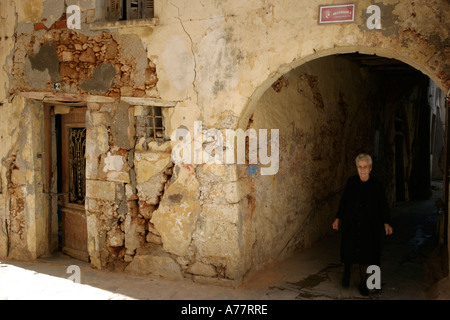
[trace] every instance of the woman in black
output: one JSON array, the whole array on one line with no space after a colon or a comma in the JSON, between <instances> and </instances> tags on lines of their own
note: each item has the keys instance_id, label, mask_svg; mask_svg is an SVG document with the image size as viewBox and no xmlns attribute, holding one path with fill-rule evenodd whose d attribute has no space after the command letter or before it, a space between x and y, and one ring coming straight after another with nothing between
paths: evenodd
<instances>
[{"instance_id":1,"label":"woman in black","mask_svg":"<svg viewBox=\"0 0 450 320\"><path fill-rule=\"evenodd\" d=\"M358 172L358 174L349 178L345 187L337 214L332 226L334 230L342 229L341 250L341 260L344 264L345 268L342 282L345 287L349 287L351 265L354 263L359 263L361 281L359 288L361 294L366 296L369 292L366 284L367 274L367 267L370 265L380 265L381 248L381 231L384 226L384 231L386 235L392 234L393 230L390 224L390 212L384 189L380 182L370 175L372 168L372 160L370 156L366 154L359 154L355 160Z\"/></svg>"}]
</instances>

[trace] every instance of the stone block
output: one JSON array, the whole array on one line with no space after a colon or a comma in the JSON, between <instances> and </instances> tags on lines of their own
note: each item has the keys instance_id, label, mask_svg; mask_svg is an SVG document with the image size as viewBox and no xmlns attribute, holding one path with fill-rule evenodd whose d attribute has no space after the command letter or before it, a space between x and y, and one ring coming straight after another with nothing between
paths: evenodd
<instances>
[{"instance_id":1,"label":"stone block","mask_svg":"<svg viewBox=\"0 0 450 320\"><path fill-rule=\"evenodd\" d=\"M73 53L70 51L66 51L62 52L62 58L63 62L68 62L73 61Z\"/></svg>"},{"instance_id":2,"label":"stone block","mask_svg":"<svg viewBox=\"0 0 450 320\"><path fill-rule=\"evenodd\" d=\"M132 87L124 86L125 87L121 87L120 90L121 96L133 96L133 89Z\"/></svg>"},{"instance_id":3,"label":"stone block","mask_svg":"<svg viewBox=\"0 0 450 320\"><path fill-rule=\"evenodd\" d=\"M128 173L126 172L109 171L106 175L106 180L110 181L126 183L129 184L130 182L130 177Z\"/></svg>"},{"instance_id":4,"label":"stone block","mask_svg":"<svg viewBox=\"0 0 450 320\"><path fill-rule=\"evenodd\" d=\"M79 58L80 61L83 62L91 63L95 63L95 53L92 48L88 47L85 51L82 52Z\"/></svg>"},{"instance_id":5,"label":"stone block","mask_svg":"<svg viewBox=\"0 0 450 320\"><path fill-rule=\"evenodd\" d=\"M141 201L139 201L139 212L145 219L150 220L152 217L153 213L156 209L156 206L147 204L145 202Z\"/></svg>"},{"instance_id":6,"label":"stone block","mask_svg":"<svg viewBox=\"0 0 450 320\"><path fill-rule=\"evenodd\" d=\"M116 183L107 181L91 180L86 180L86 197L89 198L104 200L113 201L115 200L115 191Z\"/></svg>"},{"instance_id":7,"label":"stone block","mask_svg":"<svg viewBox=\"0 0 450 320\"><path fill-rule=\"evenodd\" d=\"M93 126L95 127L101 125L106 125L107 123L104 113L98 112L92 112L90 117L92 125Z\"/></svg>"},{"instance_id":8,"label":"stone block","mask_svg":"<svg viewBox=\"0 0 450 320\"><path fill-rule=\"evenodd\" d=\"M238 204L204 204L202 207L202 216L206 219L215 221L220 222L226 222L234 224L238 224L240 218L241 206Z\"/></svg>"},{"instance_id":9,"label":"stone block","mask_svg":"<svg viewBox=\"0 0 450 320\"><path fill-rule=\"evenodd\" d=\"M193 274L197 275L201 275L209 277L213 277L217 276L217 273L215 269L212 265L205 264L199 261L195 262L188 268L187 272Z\"/></svg>"},{"instance_id":10,"label":"stone block","mask_svg":"<svg viewBox=\"0 0 450 320\"><path fill-rule=\"evenodd\" d=\"M134 191L133 186L130 184L125 184L125 192L126 200L129 201L133 201L138 199L135 193L134 194L135 190Z\"/></svg>"},{"instance_id":11,"label":"stone block","mask_svg":"<svg viewBox=\"0 0 450 320\"><path fill-rule=\"evenodd\" d=\"M162 174L159 174L154 176L147 181L143 183L137 184L136 188L139 199L143 202L148 205L157 205L160 201L160 197L164 189L164 185L167 180L166 176Z\"/></svg>"},{"instance_id":12,"label":"stone block","mask_svg":"<svg viewBox=\"0 0 450 320\"><path fill-rule=\"evenodd\" d=\"M140 275L150 275L163 278L169 280L181 280L184 278L180 267L168 254L161 251L158 251L151 254L141 255L136 255L131 263L126 267L125 271L133 274Z\"/></svg>"},{"instance_id":13,"label":"stone block","mask_svg":"<svg viewBox=\"0 0 450 320\"><path fill-rule=\"evenodd\" d=\"M70 67L68 63L67 62L65 63L61 63L60 68L60 73L62 77L68 77L74 79L78 78L79 76L78 71L77 73L76 69Z\"/></svg>"},{"instance_id":14,"label":"stone block","mask_svg":"<svg viewBox=\"0 0 450 320\"><path fill-rule=\"evenodd\" d=\"M240 244L241 238L239 226L231 223L217 221L212 219L205 219L203 222L193 235L193 246L195 246L197 250L197 256L206 259L216 265L225 265L225 275L231 279L237 279L242 273L243 261Z\"/></svg>"},{"instance_id":15,"label":"stone block","mask_svg":"<svg viewBox=\"0 0 450 320\"><path fill-rule=\"evenodd\" d=\"M171 154L169 153L145 152L137 151L136 150L135 155L134 163L136 172L136 179L137 183L142 183L148 180L155 175L161 172L170 164L171 160Z\"/></svg>"},{"instance_id":16,"label":"stone block","mask_svg":"<svg viewBox=\"0 0 450 320\"><path fill-rule=\"evenodd\" d=\"M155 244L160 245L162 244L162 240L161 237L152 233L148 233L146 237L146 242Z\"/></svg>"},{"instance_id":17,"label":"stone block","mask_svg":"<svg viewBox=\"0 0 450 320\"><path fill-rule=\"evenodd\" d=\"M127 103L121 102L117 107L116 111L112 114L113 116L110 123L110 130L112 135L113 141L114 146L125 149L130 149L134 148L134 139L135 135L133 122L129 120L132 119L132 110Z\"/></svg>"},{"instance_id":18,"label":"stone block","mask_svg":"<svg viewBox=\"0 0 450 320\"><path fill-rule=\"evenodd\" d=\"M87 198L85 200L85 206L87 211L92 212L98 212L98 206L97 199L93 199Z\"/></svg>"},{"instance_id":19,"label":"stone block","mask_svg":"<svg viewBox=\"0 0 450 320\"><path fill-rule=\"evenodd\" d=\"M200 212L200 204L196 201L186 201L180 205L166 206L160 207L154 212L151 220L162 239L164 249L167 251L175 254L181 256L188 254L188 250L192 240L192 235L196 227L197 220Z\"/></svg>"},{"instance_id":20,"label":"stone block","mask_svg":"<svg viewBox=\"0 0 450 320\"><path fill-rule=\"evenodd\" d=\"M95 180L99 178L99 168L98 158L94 156L91 154L86 154L86 169L85 167L86 173L86 179L90 179Z\"/></svg>"},{"instance_id":21,"label":"stone block","mask_svg":"<svg viewBox=\"0 0 450 320\"><path fill-rule=\"evenodd\" d=\"M125 246L128 252L133 252L143 244L145 240L145 220L135 217L131 217L131 215L127 215L124 223L125 239Z\"/></svg>"},{"instance_id":22,"label":"stone block","mask_svg":"<svg viewBox=\"0 0 450 320\"><path fill-rule=\"evenodd\" d=\"M198 182L195 177L193 168L180 167L176 175L176 179L167 187L157 210L153 212L153 216L151 220L155 228L161 236L164 249L179 256L187 255L188 251L201 209L200 204L197 198L198 186Z\"/></svg>"},{"instance_id":23,"label":"stone block","mask_svg":"<svg viewBox=\"0 0 450 320\"><path fill-rule=\"evenodd\" d=\"M86 146L86 154L91 156L94 158L99 156L109 150L109 136L107 128L103 125L99 125L99 126L87 129Z\"/></svg>"},{"instance_id":24,"label":"stone block","mask_svg":"<svg viewBox=\"0 0 450 320\"><path fill-rule=\"evenodd\" d=\"M144 110L146 109L142 106L136 105L135 107L134 105L133 113L135 117L139 117L144 115Z\"/></svg>"},{"instance_id":25,"label":"stone block","mask_svg":"<svg viewBox=\"0 0 450 320\"><path fill-rule=\"evenodd\" d=\"M107 235L107 245L111 247L120 247L124 245L124 234L121 230L117 228L114 228L108 232Z\"/></svg>"},{"instance_id":26,"label":"stone block","mask_svg":"<svg viewBox=\"0 0 450 320\"><path fill-rule=\"evenodd\" d=\"M114 155L110 153L112 152L108 152L106 156L103 160L104 166L103 165L103 170L104 172L113 171L122 171L124 167L125 161L124 157L120 155Z\"/></svg>"},{"instance_id":27,"label":"stone block","mask_svg":"<svg viewBox=\"0 0 450 320\"><path fill-rule=\"evenodd\" d=\"M99 236L99 232L97 216L88 212L86 216L87 229L88 237L88 251L90 258L92 266L98 269L101 269L101 264L99 248L99 242L98 238Z\"/></svg>"}]
</instances>

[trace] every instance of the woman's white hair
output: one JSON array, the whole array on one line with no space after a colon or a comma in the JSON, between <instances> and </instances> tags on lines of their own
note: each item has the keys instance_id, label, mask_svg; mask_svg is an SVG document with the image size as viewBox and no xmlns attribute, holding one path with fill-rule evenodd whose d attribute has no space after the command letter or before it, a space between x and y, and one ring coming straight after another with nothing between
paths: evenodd
<instances>
[{"instance_id":1,"label":"woman's white hair","mask_svg":"<svg viewBox=\"0 0 450 320\"><path fill-rule=\"evenodd\" d=\"M358 155L355 160L356 165L358 165L358 162L364 160L368 160L369 166L372 167L372 163L373 164L371 156L368 154L362 153Z\"/></svg>"}]
</instances>

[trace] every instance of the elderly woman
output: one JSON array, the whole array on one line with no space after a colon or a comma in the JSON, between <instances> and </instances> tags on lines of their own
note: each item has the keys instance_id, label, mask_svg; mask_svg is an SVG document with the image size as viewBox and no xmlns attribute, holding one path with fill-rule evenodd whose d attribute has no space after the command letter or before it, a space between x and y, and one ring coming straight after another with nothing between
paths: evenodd
<instances>
[{"instance_id":1,"label":"elderly woman","mask_svg":"<svg viewBox=\"0 0 450 320\"><path fill-rule=\"evenodd\" d=\"M372 168L372 160L369 154L359 154L355 160L358 174L349 178L345 187L336 217L332 225L333 229L342 231L341 248L341 260L344 264L345 268L342 283L344 287L349 287L351 266L354 262L359 264L361 281L359 288L360 293L366 297L369 293L366 283L367 275L367 267L370 265L380 265L381 249L381 231L383 228L386 235L392 234L393 230L390 224L390 210L387 201L384 189L380 182L370 175Z\"/></svg>"}]
</instances>

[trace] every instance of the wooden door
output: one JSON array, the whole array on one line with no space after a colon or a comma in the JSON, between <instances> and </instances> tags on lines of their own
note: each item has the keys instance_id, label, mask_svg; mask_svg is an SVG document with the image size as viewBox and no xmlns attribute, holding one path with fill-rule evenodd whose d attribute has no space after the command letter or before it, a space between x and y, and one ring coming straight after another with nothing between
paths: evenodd
<instances>
[{"instance_id":1,"label":"wooden door","mask_svg":"<svg viewBox=\"0 0 450 320\"><path fill-rule=\"evenodd\" d=\"M62 233L62 251L71 256L80 260L89 261L89 256L87 246L87 227L85 207L85 175L86 126L86 108L81 108L72 108L70 113L61 115L61 138L60 142L61 158L61 181L62 193L61 197Z\"/></svg>"}]
</instances>

